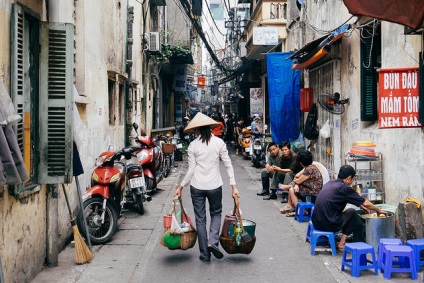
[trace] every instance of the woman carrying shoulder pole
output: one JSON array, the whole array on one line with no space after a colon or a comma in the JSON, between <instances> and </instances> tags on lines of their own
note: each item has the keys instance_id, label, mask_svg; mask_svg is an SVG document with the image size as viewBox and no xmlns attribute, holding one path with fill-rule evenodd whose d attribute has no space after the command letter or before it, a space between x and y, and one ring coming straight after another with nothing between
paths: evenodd
<instances>
[{"instance_id":1,"label":"woman carrying shoulder pole","mask_svg":"<svg viewBox=\"0 0 424 283\"><path fill-rule=\"evenodd\" d=\"M218 259L222 258L224 254L218 249L222 209L222 185L223 183L220 172L220 159L224 163L229 177L233 198L238 198L239 194L236 185L233 169L226 145L223 140L215 136L211 132L211 128L218 126L217 122L203 114L199 112L187 126L184 132L195 131L197 138L190 143L188 150L188 170L180 185L176 189L175 196L181 197L183 187L190 184L190 191L195 215L195 219L198 236L198 241L200 253L199 259L204 262L209 262L211 253ZM208 200L210 216L209 239L206 226L206 199Z\"/></svg>"}]
</instances>

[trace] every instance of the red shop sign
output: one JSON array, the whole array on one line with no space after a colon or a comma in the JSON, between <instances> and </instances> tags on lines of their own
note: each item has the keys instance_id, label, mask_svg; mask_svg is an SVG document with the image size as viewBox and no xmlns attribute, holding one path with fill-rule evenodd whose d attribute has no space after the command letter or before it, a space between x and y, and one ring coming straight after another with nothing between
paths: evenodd
<instances>
[{"instance_id":1,"label":"red shop sign","mask_svg":"<svg viewBox=\"0 0 424 283\"><path fill-rule=\"evenodd\" d=\"M421 125L418 120L419 98L419 83L418 68L400 68L396 69L382 69L379 73L379 85L378 108L378 124L379 128L411 128L420 127Z\"/></svg>"}]
</instances>

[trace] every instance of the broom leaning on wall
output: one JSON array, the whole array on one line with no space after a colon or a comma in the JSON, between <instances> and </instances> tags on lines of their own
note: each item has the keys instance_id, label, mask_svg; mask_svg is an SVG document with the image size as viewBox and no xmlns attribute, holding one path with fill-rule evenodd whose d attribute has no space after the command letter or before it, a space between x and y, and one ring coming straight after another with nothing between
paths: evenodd
<instances>
[{"instance_id":1,"label":"broom leaning on wall","mask_svg":"<svg viewBox=\"0 0 424 283\"><path fill-rule=\"evenodd\" d=\"M89 237L87 238L90 248L90 250L87 246L78 229L77 223L75 219L73 218L72 213L67 195L64 184L62 184L63 189L67 205L69 212L74 236L75 248L76 262L79 264L83 264L89 262L93 257L91 251L91 243ZM73 174L75 178L77 189L79 201L81 206L81 211L83 209L80 190L79 186L78 177L76 176L83 174L84 172L81 160L79 156L79 152L75 140L73 143ZM84 219L85 229L87 229L87 226L85 222L85 217ZM86 234L89 235L88 230Z\"/></svg>"},{"instance_id":2,"label":"broom leaning on wall","mask_svg":"<svg viewBox=\"0 0 424 283\"><path fill-rule=\"evenodd\" d=\"M68 198L64 184L62 184L62 187L64 192L65 198L69 212L70 216L71 223L73 231L75 245L75 249L76 261L79 264L83 264L89 262L90 262L93 257L93 256L90 250L85 243L78 229L76 220L72 217L72 214Z\"/></svg>"}]
</instances>

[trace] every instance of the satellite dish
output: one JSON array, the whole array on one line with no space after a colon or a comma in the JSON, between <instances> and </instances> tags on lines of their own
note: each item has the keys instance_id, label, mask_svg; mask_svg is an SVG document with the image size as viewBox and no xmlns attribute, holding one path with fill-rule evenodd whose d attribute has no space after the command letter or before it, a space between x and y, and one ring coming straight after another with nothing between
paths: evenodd
<instances>
[{"instance_id":1,"label":"satellite dish","mask_svg":"<svg viewBox=\"0 0 424 283\"><path fill-rule=\"evenodd\" d=\"M349 99L340 99L340 93L337 92L332 95L330 94L319 94L318 98L318 102L321 107L327 111L331 113L339 115L345 112L345 104L349 104Z\"/></svg>"}]
</instances>

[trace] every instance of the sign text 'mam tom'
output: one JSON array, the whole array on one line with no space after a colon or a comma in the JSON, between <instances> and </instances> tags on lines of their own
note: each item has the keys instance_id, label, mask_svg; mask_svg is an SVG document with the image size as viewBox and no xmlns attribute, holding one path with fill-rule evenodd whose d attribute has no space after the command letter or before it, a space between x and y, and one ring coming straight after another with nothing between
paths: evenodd
<instances>
[{"instance_id":1,"label":"sign text 'mam tom'","mask_svg":"<svg viewBox=\"0 0 424 283\"><path fill-rule=\"evenodd\" d=\"M418 68L411 68L403 69L382 69L379 73L379 87L378 110L378 122L379 128L395 128L420 127L421 125L418 120L419 93L418 74Z\"/></svg>"}]
</instances>

